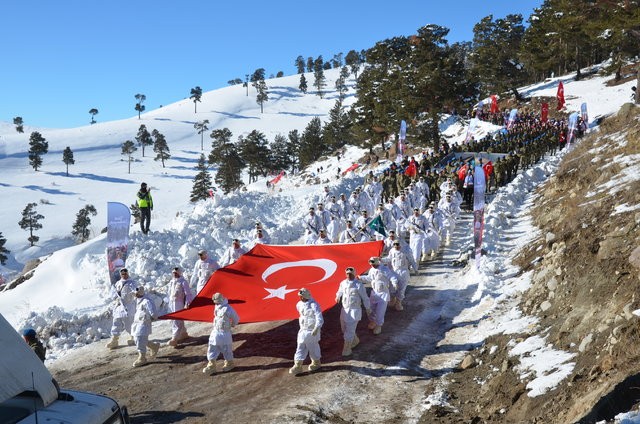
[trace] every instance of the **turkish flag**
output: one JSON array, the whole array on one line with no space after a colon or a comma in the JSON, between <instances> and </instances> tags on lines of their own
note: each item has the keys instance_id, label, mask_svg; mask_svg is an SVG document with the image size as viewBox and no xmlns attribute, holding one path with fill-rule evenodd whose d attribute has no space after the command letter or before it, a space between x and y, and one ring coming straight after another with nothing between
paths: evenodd
<instances>
[{"instance_id":1,"label":"turkish flag","mask_svg":"<svg viewBox=\"0 0 640 424\"><path fill-rule=\"evenodd\" d=\"M343 170L342 175L346 175L347 173L356 169L360 166L359 165L358 163L354 163L344 171Z\"/></svg>"},{"instance_id":2,"label":"turkish flag","mask_svg":"<svg viewBox=\"0 0 640 424\"><path fill-rule=\"evenodd\" d=\"M483 169L485 176L486 180L488 180L492 173L493 173L494 169L492 162L493 161L488 161L487 163L483 165Z\"/></svg>"},{"instance_id":3,"label":"turkish flag","mask_svg":"<svg viewBox=\"0 0 640 424\"><path fill-rule=\"evenodd\" d=\"M469 170L468 164L466 164L459 168L457 175L458 174L459 181L464 181L464 180L466 176L468 168Z\"/></svg>"},{"instance_id":4,"label":"turkish flag","mask_svg":"<svg viewBox=\"0 0 640 424\"><path fill-rule=\"evenodd\" d=\"M270 184L275 184L279 182L282 177L283 177L285 172L283 171L281 171L275 178L270 181Z\"/></svg>"},{"instance_id":5,"label":"turkish flag","mask_svg":"<svg viewBox=\"0 0 640 424\"><path fill-rule=\"evenodd\" d=\"M491 105L490 112L493 113L498 113L499 111L498 103L497 99L497 95L491 95Z\"/></svg>"},{"instance_id":6,"label":"turkish flag","mask_svg":"<svg viewBox=\"0 0 640 424\"><path fill-rule=\"evenodd\" d=\"M547 103L542 103L541 108L541 121L543 122L547 122L548 118L549 104Z\"/></svg>"},{"instance_id":7,"label":"turkish flag","mask_svg":"<svg viewBox=\"0 0 640 424\"><path fill-rule=\"evenodd\" d=\"M413 178L417 175L417 167L415 161L412 160L408 165L404 172L405 175L410 177Z\"/></svg>"},{"instance_id":8,"label":"turkish flag","mask_svg":"<svg viewBox=\"0 0 640 424\"><path fill-rule=\"evenodd\" d=\"M564 87L562 81L560 81L558 86L557 93L557 110L561 110L564 106L565 102L564 93Z\"/></svg>"},{"instance_id":9,"label":"turkish flag","mask_svg":"<svg viewBox=\"0 0 640 424\"><path fill-rule=\"evenodd\" d=\"M361 243L313 245L292 245L282 246L258 244L236 262L214 272L205 285L187 309L162 316L163 319L174 319L209 322L213 319L213 310L212 295L217 292L222 293L239 315L241 323L287 320L298 319L298 313L295 305L299 301L298 290L306 286L324 311L335 305L335 295L341 281L345 279L345 268L354 267L357 275L363 273L369 268L368 259L381 254L383 246L383 241Z\"/></svg>"}]
</instances>

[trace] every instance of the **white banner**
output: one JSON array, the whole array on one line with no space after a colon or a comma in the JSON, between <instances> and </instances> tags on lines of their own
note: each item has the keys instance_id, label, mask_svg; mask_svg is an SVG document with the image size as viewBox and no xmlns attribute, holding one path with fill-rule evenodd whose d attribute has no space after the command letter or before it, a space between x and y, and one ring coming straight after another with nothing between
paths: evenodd
<instances>
[{"instance_id":1,"label":"white banner","mask_svg":"<svg viewBox=\"0 0 640 424\"><path fill-rule=\"evenodd\" d=\"M107 258L111 283L114 284L119 278L119 270L125 267L126 259L128 255L128 240L131 216L129 208L125 204L114 202L108 202L107 217Z\"/></svg>"}]
</instances>

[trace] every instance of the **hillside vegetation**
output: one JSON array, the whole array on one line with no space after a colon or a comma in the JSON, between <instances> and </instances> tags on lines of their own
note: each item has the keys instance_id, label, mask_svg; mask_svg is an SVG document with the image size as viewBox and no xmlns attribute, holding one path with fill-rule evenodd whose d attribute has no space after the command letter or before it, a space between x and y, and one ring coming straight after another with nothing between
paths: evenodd
<instances>
[{"instance_id":1,"label":"hillside vegetation","mask_svg":"<svg viewBox=\"0 0 640 424\"><path fill-rule=\"evenodd\" d=\"M638 319L632 312L640 308L640 299L637 295L640 285L640 183L636 177L640 169L640 108L626 103L615 117L606 120L601 127L578 143L566 156L557 173L539 188L538 198L532 211L535 225L541 229L541 236L521 253L517 260L523 272L533 270L532 287L522 295L520 307L525 314L538 316L538 324L527 334L519 334L518 341L535 334L544 334L547 343L574 354L575 366L571 375L554 390L537 397L530 397L526 391L527 380L521 381L514 369L519 362L509 353L512 347L508 343L515 335L490 337L473 355L479 365L448 377L451 392L456 394L451 404L472 422L527 422L552 423L592 422L612 418L618 413L629 410L640 398L638 387L640 376ZM460 422L461 415L444 412L442 422ZM433 422L425 416L422 422Z\"/></svg>"}]
</instances>

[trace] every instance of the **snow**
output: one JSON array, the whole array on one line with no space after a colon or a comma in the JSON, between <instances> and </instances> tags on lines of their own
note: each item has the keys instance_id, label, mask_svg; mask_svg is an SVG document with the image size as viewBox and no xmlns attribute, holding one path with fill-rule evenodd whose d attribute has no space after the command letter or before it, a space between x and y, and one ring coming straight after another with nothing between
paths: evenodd
<instances>
[{"instance_id":1,"label":"snow","mask_svg":"<svg viewBox=\"0 0 640 424\"><path fill-rule=\"evenodd\" d=\"M107 337L110 325L110 303L115 299L106 273L105 236L99 234L106 223L106 202L115 200L130 206L141 181L146 181L151 187L155 205L148 237L132 226L127 268L162 300L173 266L191 270L199 248L205 248L218 258L234 237L246 245L255 220L260 220L276 245L297 242L303 231L298 221L310 206L322 197L323 186L328 185L334 194L347 193L362 182L362 176L372 168L359 169L343 178L336 178L338 166L343 170L363 155L364 150L350 146L339 161L335 155L313 164L307 174L286 177L272 190L266 189L266 178L247 186L247 190L195 204L187 202L200 152L200 138L192 124L208 118L210 129L230 128L234 139L257 128L270 138L297 128L300 133L315 115L325 121L337 95L330 89L323 100L312 93L303 96L297 89L298 75L268 80L269 98L262 115L252 92L247 98L244 87L229 87L204 93L196 114L189 99L145 113L141 117L69 129L49 129L25 127L25 134L18 134L10 123L0 123L0 168L4 171L0 191L6 201L0 213L1 229L11 253L7 264L0 272L11 277L17 274L28 260L38 258L43 261L29 280L12 290L0 292L0 312L17 330L26 326L53 331L49 362L59 359L73 349ZM410 323L406 337L417 338L428 328L446 332L438 345L477 345L493 334L527 335L522 342L512 341L509 354L518 359L517 371L527 383L528 396L535 397L554 389L572 371L575 352L560 351L547 343L535 317L525 315L517 308L519 295L531 285L531 273L521 274L511 263L512 255L538 235L527 212L535 198L534 189L552 175L565 153L561 153L522 173L509 185L500 189L486 209L484 247L489 254L481 259L480 266L449 274L446 281L435 281L434 295L444 303L438 317L427 308ZM567 75L522 89L524 96L555 96L559 79L564 82L568 111L579 111L582 103L587 101L591 117L614 114L627 99L633 82L613 87L604 86L607 78L599 76L576 82ZM130 175L120 153L121 142L135 137L140 123L165 134L172 154L165 168L153 160L150 148L144 157L137 151ZM92 224L93 239L79 246L69 237L76 211L90 203L99 211ZM17 226L21 212L28 202L36 202L38 211L45 216L38 244L29 248L26 233ZM50 142L41 171L35 172L28 165L26 151L28 135L36 129ZM636 157L621 172L613 185L606 184L595 188L593 194L621 189L640 174ZM461 360L461 352L432 353L423 359L429 370L450 369ZM449 117L440 124L450 142L462 142L469 124ZM436 405L448 406L445 386L423 400L416 415ZM66 177L61 152L70 145L77 159ZM481 121L473 135L477 139L500 128ZM340 70L327 71L327 86L332 88ZM459 243L462 252L474 243L471 233ZM354 80L350 79L346 105L353 104ZM638 205L619 205L614 214L638 209ZM443 318L451 320L452 328L433 327ZM467 303L460 307L460 293L471 293ZM404 358L398 358L398 367L404 367Z\"/></svg>"}]
</instances>

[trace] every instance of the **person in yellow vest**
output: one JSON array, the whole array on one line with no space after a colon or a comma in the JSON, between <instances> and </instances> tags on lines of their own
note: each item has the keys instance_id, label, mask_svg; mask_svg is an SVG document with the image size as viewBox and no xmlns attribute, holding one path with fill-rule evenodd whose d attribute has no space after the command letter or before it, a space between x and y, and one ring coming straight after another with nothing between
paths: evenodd
<instances>
[{"instance_id":1,"label":"person in yellow vest","mask_svg":"<svg viewBox=\"0 0 640 424\"><path fill-rule=\"evenodd\" d=\"M141 231L145 234L149 233L149 229L151 217L151 210L153 210L153 201L150 193L150 189L147 188L147 184L143 182L137 194L137 202L140 212L140 221Z\"/></svg>"}]
</instances>

